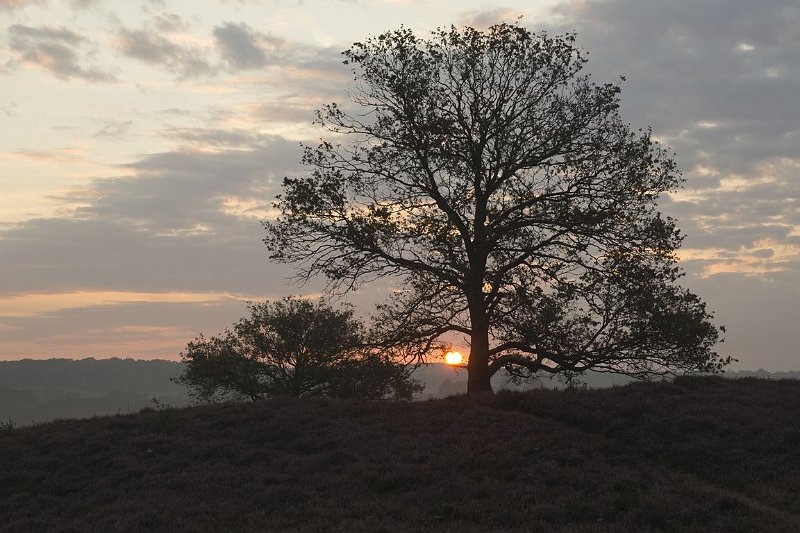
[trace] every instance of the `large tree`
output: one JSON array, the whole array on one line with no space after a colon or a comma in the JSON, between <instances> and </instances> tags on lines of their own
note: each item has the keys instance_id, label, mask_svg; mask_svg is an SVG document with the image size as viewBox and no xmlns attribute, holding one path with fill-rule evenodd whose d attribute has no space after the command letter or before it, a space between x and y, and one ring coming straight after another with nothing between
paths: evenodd
<instances>
[{"instance_id":1,"label":"large tree","mask_svg":"<svg viewBox=\"0 0 800 533\"><path fill-rule=\"evenodd\" d=\"M314 302L291 297L277 301L249 304L250 315L240 320L222 335L209 337L200 336L189 343L182 354L185 370L175 381L189 387L195 397L204 402L246 399L255 400L276 396L308 397L317 396L409 399L421 388L410 376L410 369L367 347L364 338L364 327L350 309L339 310L322 301Z\"/></svg>"},{"instance_id":2,"label":"large tree","mask_svg":"<svg viewBox=\"0 0 800 533\"><path fill-rule=\"evenodd\" d=\"M318 112L318 123L330 133L317 147L306 147L303 160L310 174L284 180L284 191L275 204L281 216L265 223L272 258L297 264L300 279L323 273L335 288L348 290L386 275L398 280L401 288L380 310L377 323L383 345L420 359L447 344L455 332L469 339L468 392L491 392L490 377L501 369L522 377L541 372L613 371L641 377L678 371L716 371L729 361L712 351L720 333L699 297L676 285L681 273L674 253L682 238L673 220L657 211L656 198L680 187L682 180L671 155L643 130L634 131L619 118L619 85L594 83L582 71L586 55L576 46L574 35L556 36L533 33L518 25L499 24L484 32L473 29L438 29L426 40L403 28L356 43L344 53L355 74L349 106L327 105Z\"/></svg>"}]
</instances>

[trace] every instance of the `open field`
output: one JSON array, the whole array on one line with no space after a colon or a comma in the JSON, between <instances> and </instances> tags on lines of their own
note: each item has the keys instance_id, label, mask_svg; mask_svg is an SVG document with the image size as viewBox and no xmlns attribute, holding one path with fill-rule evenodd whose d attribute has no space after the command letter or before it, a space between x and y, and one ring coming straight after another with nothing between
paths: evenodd
<instances>
[{"instance_id":1,"label":"open field","mask_svg":"<svg viewBox=\"0 0 800 533\"><path fill-rule=\"evenodd\" d=\"M754 379L681 378L672 383L643 383L601 390L507 392L478 400L462 396L408 404L350 401L277 399L261 403L145 411L139 414L62 421L30 427L0 429L0 531L632 531L800 531L800 380L771 381Z\"/></svg>"}]
</instances>

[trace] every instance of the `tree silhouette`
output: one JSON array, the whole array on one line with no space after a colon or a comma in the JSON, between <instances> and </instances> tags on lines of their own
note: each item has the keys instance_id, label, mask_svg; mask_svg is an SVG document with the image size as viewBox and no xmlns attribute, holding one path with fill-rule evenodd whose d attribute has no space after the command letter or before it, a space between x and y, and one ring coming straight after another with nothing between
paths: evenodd
<instances>
[{"instance_id":1,"label":"tree silhouette","mask_svg":"<svg viewBox=\"0 0 800 533\"><path fill-rule=\"evenodd\" d=\"M364 328L350 310L337 310L322 302L315 303L295 298L288 298L280 301L249 304L250 316L240 320L222 335L206 338L202 336L190 342L182 356L187 368L175 381L191 388L195 397L202 401L211 402L246 398L254 401L271 396L291 396L296 397L321 396L410 399L419 388L410 377L409 370L383 356L364 348Z\"/></svg>"},{"instance_id":2,"label":"tree silhouette","mask_svg":"<svg viewBox=\"0 0 800 533\"><path fill-rule=\"evenodd\" d=\"M597 85L581 72L586 56L575 44L575 35L555 36L533 33L517 25L499 24L483 32L471 28L436 30L427 41L402 28L355 44L344 53L356 77L348 108L331 103L318 111L318 123L331 134L317 147L305 147L303 161L311 170L307 176L284 179L284 191L275 203L281 216L265 224L272 259L298 264L298 279L326 275L333 290L349 290L384 276L397 278L403 288L378 310L377 328L385 348L419 360L444 347L454 333L469 339L468 392L491 392L490 377L502 368L521 378L539 372L613 371L641 377L678 371L716 371L731 360L712 351L720 333L701 299L675 284L681 274L674 253L682 238L673 221L655 209L660 194L680 188L682 181L672 157L645 131L632 131L618 116L620 86L612 83Z\"/></svg>"}]
</instances>

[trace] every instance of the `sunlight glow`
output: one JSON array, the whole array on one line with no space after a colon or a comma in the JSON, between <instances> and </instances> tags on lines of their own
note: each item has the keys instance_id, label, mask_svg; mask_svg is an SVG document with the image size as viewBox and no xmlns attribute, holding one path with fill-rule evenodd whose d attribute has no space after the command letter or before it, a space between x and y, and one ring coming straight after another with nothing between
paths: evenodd
<instances>
[{"instance_id":1,"label":"sunlight glow","mask_svg":"<svg viewBox=\"0 0 800 533\"><path fill-rule=\"evenodd\" d=\"M448 351L444 356L445 361L448 365L457 366L463 364L463 357L461 353L456 351Z\"/></svg>"}]
</instances>

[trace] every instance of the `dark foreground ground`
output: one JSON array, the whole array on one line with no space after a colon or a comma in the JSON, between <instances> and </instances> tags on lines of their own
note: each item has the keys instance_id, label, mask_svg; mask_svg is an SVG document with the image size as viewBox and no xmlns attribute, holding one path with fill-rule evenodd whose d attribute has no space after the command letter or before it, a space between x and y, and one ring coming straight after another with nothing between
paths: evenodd
<instances>
[{"instance_id":1,"label":"dark foreground ground","mask_svg":"<svg viewBox=\"0 0 800 533\"><path fill-rule=\"evenodd\" d=\"M505 393L478 401L462 397L408 404L279 399L255 405L234 405L153 411L12 429L0 427L0 531L579 531L800 531L800 381L726 380L719 378L683 378L671 383L636 384L612 389Z\"/></svg>"}]
</instances>

